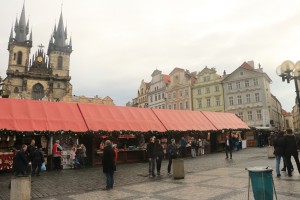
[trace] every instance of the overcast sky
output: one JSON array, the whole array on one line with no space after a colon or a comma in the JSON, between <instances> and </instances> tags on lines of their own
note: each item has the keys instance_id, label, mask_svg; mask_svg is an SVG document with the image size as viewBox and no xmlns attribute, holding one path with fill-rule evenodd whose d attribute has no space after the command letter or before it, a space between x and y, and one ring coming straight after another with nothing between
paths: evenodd
<instances>
[{"instance_id":1,"label":"overcast sky","mask_svg":"<svg viewBox=\"0 0 300 200\"><path fill-rule=\"evenodd\" d=\"M168 75L174 68L178 67L192 71L200 71L206 66L215 67L218 73L222 74L224 70L229 74L245 61L254 60L256 67L260 64L272 80L271 91L280 101L284 109L291 111L296 97L294 84L288 84L280 79L276 74L276 68L285 60L291 60L295 62L300 59L300 0L267 0L263 1L259 0L229 0L223 1L207 0L87 0L25 0L26 19L30 19L30 26L33 31L33 48L31 53L35 53L39 44L43 44L47 50L51 33L60 16L62 2L64 23L68 28L68 34L72 36L73 51L71 58L70 73L72 77L73 94L92 97L96 95L101 97L110 96L117 105L123 105L136 96L142 79L148 82L151 78L151 74L156 68ZM8 53L7 48L10 31L15 19L20 16L24 0L1 1L0 11L1 15L0 22L0 75L5 78L8 62Z\"/></svg>"}]
</instances>

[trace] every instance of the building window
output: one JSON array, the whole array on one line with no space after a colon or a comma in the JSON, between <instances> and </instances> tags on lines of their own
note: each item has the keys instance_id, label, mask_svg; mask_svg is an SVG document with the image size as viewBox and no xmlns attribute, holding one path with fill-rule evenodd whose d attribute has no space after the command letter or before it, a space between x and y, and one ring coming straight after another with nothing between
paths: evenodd
<instances>
[{"instance_id":1,"label":"building window","mask_svg":"<svg viewBox=\"0 0 300 200\"><path fill-rule=\"evenodd\" d=\"M260 101L260 97L259 93L255 93L255 98L256 102L259 102Z\"/></svg>"},{"instance_id":2,"label":"building window","mask_svg":"<svg viewBox=\"0 0 300 200\"><path fill-rule=\"evenodd\" d=\"M248 120L252 120L252 111L249 111L247 112L248 116Z\"/></svg>"},{"instance_id":3,"label":"building window","mask_svg":"<svg viewBox=\"0 0 300 200\"><path fill-rule=\"evenodd\" d=\"M246 94L246 102L249 103L251 102L251 98L250 94Z\"/></svg>"},{"instance_id":4,"label":"building window","mask_svg":"<svg viewBox=\"0 0 300 200\"><path fill-rule=\"evenodd\" d=\"M180 102L180 110L183 110L183 104L184 103Z\"/></svg>"},{"instance_id":5,"label":"building window","mask_svg":"<svg viewBox=\"0 0 300 200\"><path fill-rule=\"evenodd\" d=\"M17 64L20 65L22 64L22 53L20 50L18 53L17 60Z\"/></svg>"},{"instance_id":6,"label":"building window","mask_svg":"<svg viewBox=\"0 0 300 200\"><path fill-rule=\"evenodd\" d=\"M202 99L198 99L198 108L202 108Z\"/></svg>"},{"instance_id":7,"label":"building window","mask_svg":"<svg viewBox=\"0 0 300 200\"><path fill-rule=\"evenodd\" d=\"M232 83L228 83L228 90L232 90Z\"/></svg>"},{"instance_id":8,"label":"building window","mask_svg":"<svg viewBox=\"0 0 300 200\"><path fill-rule=\"evenodd\" d=\"M236 82L236 88L239 89L240 89L240 82Z\"/></svg>"},{"instance_id":9,"label":"building window","mask_svg":"<svg viewBox=\"0 0 300 200\"><path fill-rule=\"evenodd\" d=\"M229 97L229 105L232 105L230 106L234 105L233 97Z\"/></svg>"},{"instance_id":10,"label":"building window","mask_svg":"<svg viewBox=\"0 0 300 200\"><path fill-rule=\"evenodd\" d=\"M161 95L159 93L158 95L158 100L162 99L161 98Z\"/></svg>"},{"instance_id":11,"label":"building window","mask_svg":"<svg viewBox=\"0 0 300 200\"><path fill-rule=\"evenodd\" d=\"M187 89L185 89L185 96L189 96L189 90Z\"/></svg>"},{"instance_id":12,"label":"building window","mask_svg":"<svg viewBox=\"0 0 300 200\"><path fill-rule=\"evenodd\" d=\"M162 99L166 98L165 97L165 94L163 92L162 94Z\"/></svg>"},{"instance_id":13,"label":"building window","mask_svg":"<svg viewBox=\"0 0 300 200\"><path fill-rule=\"evenodd\" d=\"M211 107L211 99L209 98L205 99L207 100L206 105L206 107Z\"/></svg>"},{"instance_id":14,"label":"building window","mask_svg":"<svg viewBox=\"0 0 300 200\"><path fill-rule=\"evenodd\" d=\"M243 112L239 112L238 115L241 120L243 120Z\"/></svg>"},{"instance_id":15,"label":"building window","mask_svg":"<svg viewBox=\"0 0 300 200\"><path fill-rule=\"evenodd\" d=\"M207 76L203 78L204 80L204 82L210 81L210 76Z\"/></svg>"},{"instance_id":16,"label":"building window","mask_svg":"<svg viewBox=\"0 0 300 200\"><path fill-rule=\"evenodd\" d=\"M220 106L221 105L220 102L220 97L216 97L216 106Z\"/></svg>"},{"instance_id":17,"label":"building window","mask_svg":"<svg viewBox=\"0 0 300 200\"><path fill-rule=\"evenodd\" d=\"M176 110L176 104L173 104L173 109Z\"/></svg>"},{"instance_id":18,"label":"building window","mask_svg":"<svg viewBox=\"0 0 300 200\"><path fill-rule=\"evenodd\" d=\"M206 91L207 94L210 93L210 88L208 87L207 86Z\"/></svg>"},{"instance_id":19,"label":"building window","mask_svg":"<svg viewBox=\"0 0 300 200\"><path fill-rule=\"evenodd\" d=\"M155 94L155 101L157 101L157 94Z\"/></svg>"},{"instance_id":20,"label":"building window","mask_svg":"<svg viewBox=\"0 0 300 200\"><path fill-rule=\"evenodd\" d=\"M189 109L189 105L188 101L185 102L186 106L187 111Z\"/></svg>"},{"instance_id":21,"label":"building window","mask_svg":"<svg viewBox=\"0 0 300 200\"><path fill-rule=\"evenodd\" d=\"M199 96L200 94L201 96L201 89L199 89L197 91Z\"/></svg>"},{"instance_id":22,"label":"building window","mask_svg":"<svg viewBox=\"0 0 300 200\"><path fill-rule=\"evenodd\" d=\"M168 99L171 99L171 93L168 94Z\"/></svg>"},{"instance_id":23,"label":"building window","mask_svg":"<svg viewBox=\"0 0 300 200\"><path fill-rule=\"evenodd\" d=\"M15 94L19 93L19 88L17 87L14 88L14 92Z\"/></svg>"},{"instance_id":24,"label":"building window","mask_svg":"<svg viewBox=\"0 0 300 200\"><path fill-rule=\"evenodd\" d=\"M64 57L60 56L58 58L58 64L57 68L60 69L62 69L63 65L63 58Z\"/></svg>"},{"instance_id":25,"label":"building window","mask_svg":"<svg viewBox=\"0 0 300 200\"><path fill-rule=\"evenodd\" d=\"M165 105L163 103L162 108L163 109L165 109Z\"/></svg>"},{"instance_id":26,"label":"building window","mask_svg":"<svg viewBox=\"0 0 300 200\"><path fill-rule=\"evenodd\" d=\"M242 99L241 95L238 95L237 98L238 104L242 104Z\"/></svg>"},{"instance_id":27,"label":"building window","mask_svg":"<svg viewBox=\"0 0 300 200\"><path fill-rule=\"evenodd\" d=\"M253 80L254 86L258 86L258 79L256 78L254 79Z\"/></svg>"},{"instance_id":28,"label":"building window","mask_svg":"<svg viewBox=\"0 0 300 200\"><path fill-rule=\"evenodd\" d=\"M153 99L151 94L150 98L150 102L153 102Z\"/></svg>"},{"instance_id":29,"label":"building window","mask_svg":"<svg viewBox=\"0 0 300 200\"><path fill-rule=\"evenodd\" d=\"M182 91L181 89L179 92L179 96L182 97L183 96Z\"/></svg>"},{"instance_id":30,"label":"building window","mask_svg":"<svg viewBox=\"0 0 300 200\"><path fill-rule=\"evenodd\" d=\"M216 85L215 88L215 92L219 92L219 85Z\"/></svg>"},{"instance_id":31,"label":"building window","mask_svg":"<svg viewBox=\"0 0 300 200\"><path fill-rule=\"evenodd\" d=\"M168 107L169 107L169 110L173 109L172 108L170 104Z\"/></svg>"},{"instance_id":32,"label":"building window","mask_svg":"<svg viewBox=\"0 0 300 200\"><path fill-rule=\"evenodd\" d=\"M243 76L243 72L240 72L240 75Z\"/></svg>"},{"instance_id":33,"label":"building window","mask_svg":"<svg viewBox=\"0 0 300 200\"><path fill-rule=\"evenodd\" d=\"M175 100L176 96L176 92L173 92L173 97Z\"/></svg>"},{"instance_id":34,"label":"building window","mask_svg":"<svg viewBox=\"0 0 300 200\"><path fill-rule=\"evenodd\" d=\"M257 119L259 120L263 119L262 118L261 110L257 110L256 113L257 111Z\"/></svg>"},{"instance_id":35,"label":"building window","mask_svg":"<svg viewBox=\"0 0 300 200\"><path fill-rule=\"evenodd\" d=\"M245 80L245 87L249 87L250 86L249 81L250 80Z\"/></svg>"}]
</instances>

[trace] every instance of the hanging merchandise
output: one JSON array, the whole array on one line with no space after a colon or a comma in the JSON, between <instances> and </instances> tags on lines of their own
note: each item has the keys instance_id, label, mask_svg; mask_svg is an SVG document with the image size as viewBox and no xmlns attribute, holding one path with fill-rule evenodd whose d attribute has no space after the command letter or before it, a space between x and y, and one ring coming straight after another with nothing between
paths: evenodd
<instances>
[{"instance_id":1,"label":"hanging merchandise","mask_svg":"<svg viewBox=\"0 0 300 200\"><path fill-rule=\"evenodd\" d=\"M16 141L16 136L14 136L13 141Z\"/></svg>"},{"instance_id":2,"label":"hanging merchandise","mask_svg":"<svg viewBox=\"0 0 300 200\"><path fill-rule=\"evenodd\" d=\"M8 135L7 137L7 141L8 143L10 139Z\"/></svg>"}]
</instances>

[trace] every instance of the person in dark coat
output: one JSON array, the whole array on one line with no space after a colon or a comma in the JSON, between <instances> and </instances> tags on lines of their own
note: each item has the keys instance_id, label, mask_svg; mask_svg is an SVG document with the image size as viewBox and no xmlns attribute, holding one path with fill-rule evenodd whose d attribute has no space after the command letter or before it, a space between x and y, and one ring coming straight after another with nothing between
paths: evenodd
<instances>
[{"instance_id":1,"label":"person in dark coat","mask_svg":"<svg viewBox=\"0 0 300 200\"><path fill-rule=\"evenodd\" d=\"M181 147L181 154L182 158L185 158L186 156L186 150L187 142L183 136L180 141Z\"/></svg>"},{"instance_id":2,"label":"person in dark coat","mask_svg":"<svg viewBox=\"0 0 300 200\"><path fill-rule=\"evenodd\" d=\"M155 142L154 147L154 151L156 159L156 163L157 175L160 175L160 171L162 162L164 155L163 148L161 144L159 139L156 139Z\"/></svg>"},{"instance_id":3,"label":"person in dark coat","mask_svg":"<svg viewBox=\"0 0 300 200\"><path fill-rule=\"evenodd\" d=\"M273 139L274 153L276 160L276 171L277 177L279 177L281 176L280 171L280 165L281 157L285 155L285 151L284 153L285 147L285 141L283 135L284 134L280 132L275 135ZM284 159L283 157L283 161L284 163Z\"/></svg>"},{"instance_id":4,"label":"person in dark coat","mask_svg":"<svg viewBox=\"0 0 300 200\"><path fill-rule=\"evenodd\" d=\"M149 143L147 145L147 154L149 166L149 177L154 177L155 175L155 161L154 144L154 137L151 137Z\"/></svg>"},{"instance_id":5,"label":"person in dark coat","mask_svg":"<svg viewBox=\"0 0 300 200\"><path fill-rule=\"evenodd\" d=\"M103 152L102 164L103 166L103 172L106 176L106 186L105 190L108 190L113 189L114 179L113 174L114 176L115 163L114 159L115 155L114 151L112 147L111 141L110 140L106 140L105 142L105 146Z\"/></svg>"},{"instance_id":6,"label":"person in dark coat","mask_svg":"<svg viewBox=\"0 0 300 200\"><path fill-rule=\"evenodd\" d=\"M23 175L27 175L27 170L29 163L27 159L26 160L26 155L27 145L23 144L21 150L17 152L17 153L14 160L15 161L14 166L14 172L16 176L20 174L21 173Z\"/></svg>"},{"instance_id":7,"label":"person in dark coat","mask_svg":"<svg viewBox=\"0 0 300 200\"><path fill-rule=\"evenodd\" d=\"M295 135L294 137L292 130L290 129L286 129L287 133L285 137L285 141L286 147L285 145L286 162L288 174L288 176L292 176L292 169L291 156L293 156L295 160L298 170L299 174L300 172L300 166L298 154L296 142Z\"/></svg>"},{"instance_id":8,"label":"person in dark coat","mask_svg":"<svg viewBox=\"0 0 300 200\"><path fill-rule=\"evenodd\" d=\"M232 159L232 151L233 141L231 135L231 133L228 133L230 134L226 136L225 145L226 160L227 158L228 160L228 151L230 154L230 159Z\"/></svg>"},{"instance_id":9,"label":"person in dark coat","mask_svg":"<svg viewBox=\"0 0 300 200\"><path fill-rule=\"evenodd\" d=\"M39 176L40 176L41 168L43 162L45 162L43 152L42 154L41 150L38 148L37 147L33 153L32 158L32 176L36 175Z\"/></svg>"},{"instance_id":10,"label":"person in dark coat","mask_svg":"<svg viewBox=\"0 0 300 200\"><path fill-rule=\"evenodd\" d=\"M167 171L168 169L168 175L171 175L171 169L172 161L173 159L177 159L178 155L178 151L177 146L175 142L175 139L171 139L171 144L168 145L167 150L168 157L169 161Z\"/></svg>"},{"instance_id":11,"label":"person in dark coat","mask_svg":"<svg viewBox=\"0 0 300 200\"><path fill-rule=\"evenodd\" d=\"M32 139L30 145L28 145L27 149L29 161L32 162L33 160L33 154L36 149L37 148L35 144L35 141L36 140Z\"/></svg>"}]
</instances>

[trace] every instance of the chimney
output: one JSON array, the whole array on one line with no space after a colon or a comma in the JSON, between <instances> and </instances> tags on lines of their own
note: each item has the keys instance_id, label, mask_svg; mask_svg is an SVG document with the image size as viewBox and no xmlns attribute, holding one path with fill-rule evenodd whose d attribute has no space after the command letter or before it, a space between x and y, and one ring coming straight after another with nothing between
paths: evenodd
<instances>
[{"instance_id":1,"label":"chimney","mask_svg":"<svg viewBox=\"0 0 300 200\"><path fill-rule=\"evenodd\" d=\"M253 61L249 61L247 62L254 70L254 61L252 60Z\"/></svg>"}]
</instances>

